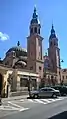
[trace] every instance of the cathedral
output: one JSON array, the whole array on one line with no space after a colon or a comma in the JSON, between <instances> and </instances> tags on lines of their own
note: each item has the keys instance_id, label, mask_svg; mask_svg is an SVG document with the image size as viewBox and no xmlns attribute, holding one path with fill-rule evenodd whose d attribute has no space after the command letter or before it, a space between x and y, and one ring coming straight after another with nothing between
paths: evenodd
<instances>
[{"instance_id":1,"label":"cathedral","mask_svg":"<svg viewBox=\"0 0 67 119\"><path fill-rule=\"evenodd\" d=\"M52 25L51 32L49 38L49 42L48 55L43 56L42 47L42 42L44 38L42 37L40 32L41 30L41 26L36 9L36 7L34 7L34 10L31 21L30 20L29 32L29 36L27 38L27 49L22 48L22 47L19 41L18 40L17 45L9 49L6 53L6 55L4 59L2 60L0 60L0 85L1 91L7 94L8 90L8 84L10 87L10 91L14 92L19 91L28 90L28 82L30 85L31 90L34 89L38 89L42 82L43 83L45 87L45 85L54 85L58 83L60 83L61 78L60 77L60 72L61 74L60 67L60 50L58 46L58 39L55 32L53 24Z\"/></svg>"}]
</instances>

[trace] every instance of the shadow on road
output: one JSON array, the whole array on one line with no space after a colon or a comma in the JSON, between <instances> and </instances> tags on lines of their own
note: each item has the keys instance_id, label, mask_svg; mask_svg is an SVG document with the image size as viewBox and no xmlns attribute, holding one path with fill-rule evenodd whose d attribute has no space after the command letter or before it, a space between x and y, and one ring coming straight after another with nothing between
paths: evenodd
<instances>
[{"instance_id":1,"label":"shadow on road","mask_svg":"<svg viewBox=\"0 0 67 119\"><path fill-rule=\"evenodd\" d=\"M67 111L65 111L61 113L47 119L67 119Z\"/></svg>"},{"instance_id":2,"label":"shadow on road","mask_svg":"<svg viewBox=\"0 0 67 119\"><path fill-rule=\"evenodd\" d=\"M37 99L50 99L50 97L38 97ZM36 99L34 97L27 97L27 99ZM59 97L53 97L55 98L51 97L53 99L57 99Z\"/></svg>"}]
</instances>

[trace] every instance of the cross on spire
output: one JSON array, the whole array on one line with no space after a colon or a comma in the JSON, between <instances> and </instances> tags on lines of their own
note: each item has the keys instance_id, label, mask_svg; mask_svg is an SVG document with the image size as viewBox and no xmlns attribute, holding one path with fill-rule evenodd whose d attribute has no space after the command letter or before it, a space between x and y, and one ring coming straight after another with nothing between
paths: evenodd
<instances>
[{"instance_id":1,"label":"cross on spire","mask_svg":"<svg viewBox=\"0 0 67 119\"><path fill-rule=\"evenodd\" d=\"M36 4L34 7L34 12L36 12Z\"/></svg>"},{"instance_id":2,"label":"cross on spire","mask_svg":"<svg viewBox=\"0 0 67 119\"><path fill-rule=\"evenodd\" d=\"M54 27L52 22L52 25L51 34L55 34L55 32Z\"/></svg>"},{"instance_id":3,"label":"cross on spire","mask_svg":"<svg viewBox=\"0 0 67 119\"><path fill-rule=\"evenodd\" d=\"M18 46L20 46L20 42L18 40L17 45Z\"/></svg>"}]
</instances>

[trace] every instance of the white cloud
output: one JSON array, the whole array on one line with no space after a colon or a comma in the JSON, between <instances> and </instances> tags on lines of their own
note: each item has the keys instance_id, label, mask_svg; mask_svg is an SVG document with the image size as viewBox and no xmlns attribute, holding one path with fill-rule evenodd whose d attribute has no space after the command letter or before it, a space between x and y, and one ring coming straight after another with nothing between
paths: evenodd
<instances>
[{"instance_id":1,"label":"white cloud","mask_svg":"<svg viewBox=\"0 0 67 119\"><path fill-rule=\"evenodd\" d=\"M9 36L7 34L0 32L0 40L3 41L9 40Z\"/></svg>"}]
</instances>

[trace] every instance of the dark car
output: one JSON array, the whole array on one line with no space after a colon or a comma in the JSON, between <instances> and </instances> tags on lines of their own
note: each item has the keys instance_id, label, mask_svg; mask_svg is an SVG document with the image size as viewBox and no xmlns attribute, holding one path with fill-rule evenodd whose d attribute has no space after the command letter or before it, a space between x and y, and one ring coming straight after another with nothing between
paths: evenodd
<instances>
[{"instance_id":1,"label":"dark car","mask_svg":"<svg viewBox=\"0 0 67 119\"><path fill-rule=\"evenodd\" d=\"M48 87L44 87L46 88L42 88L38 90L32 91L30 93L30 97L38 98L39 97L56 97L60 95L60 94L59 90L55 90L54 88Z\"/></svg>"},{"instance_id":2,"label":"dark car","mask_svg":"<svg viewBox=\"0 0 67 119\"><path fill-rule=\"evenodd\" d=\"M57 85L59 86L50 86L53 88L60 91L61 96L67 95L67 87L65 86Z\"/></svg>"}]
</instances>

